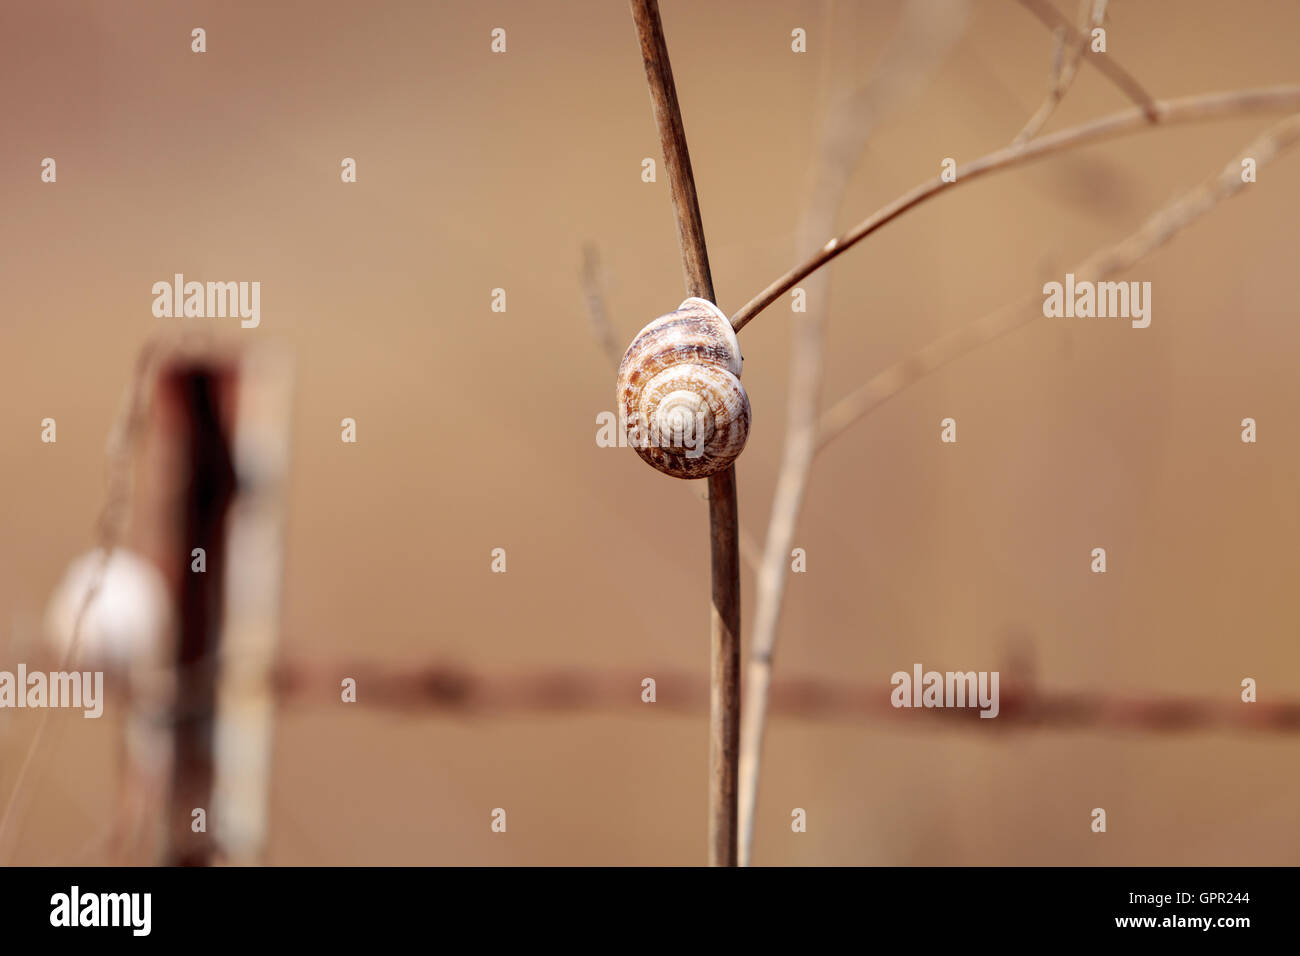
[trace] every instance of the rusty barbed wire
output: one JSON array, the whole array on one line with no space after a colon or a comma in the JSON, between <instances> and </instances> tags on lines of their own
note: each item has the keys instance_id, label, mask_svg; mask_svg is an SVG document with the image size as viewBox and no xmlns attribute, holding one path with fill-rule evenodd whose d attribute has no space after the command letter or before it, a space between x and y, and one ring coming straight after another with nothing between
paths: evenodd
<instances>
[{"instance_id":1,"label":"rusty barbed wire","mask_svg":"<svg viewBox=\"0 0 1300 956\"><path fill-rule=\"evenodd\" d=\"M454 663L378 663L360 660L324 662L287 658L275 669L273 686L280 703L293 707L324 706L338 701L343 677L356 679L358 704L400 711L427 711L486 717L544 713L633 712L645 706L698 715L708 708L708 682L704 677L675 669L637 671L556 669L510 675L493 675ZM976 708L894 708L890 702L891 685L885 680L871 684L808 678L789 678L771 683L772 712L802 719L853 722L909 722L917 729L965 727L993 732L1015 729L1130 731L1185 733L1222 731L1300 733L1300 700L1245 703L1235 688L1221 698L1203 696L1109 695L1083 691L1047 691L1026 680L1004 680L999 695L1000 710L997 719L980 719ZM648 677L655 679L656 700L652 705L642 702L642 680Z\"/></svg>"}]
</instances>

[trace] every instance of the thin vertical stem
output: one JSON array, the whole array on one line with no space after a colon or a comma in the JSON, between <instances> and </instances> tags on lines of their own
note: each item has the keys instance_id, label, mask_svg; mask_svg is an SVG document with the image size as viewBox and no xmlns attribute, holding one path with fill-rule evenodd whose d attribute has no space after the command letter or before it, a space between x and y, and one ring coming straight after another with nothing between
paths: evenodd
<instances>
[{"instance_id":1,"label":"thin vertical stem","mask_svg":"<svg viewBox=\"0 0 1300 956\"><path fill-rule=\"evenodd\" d=\"M738 511L734 466L709 478L712 596L710 651L709 865L734 867L737 863L737 769L739 754L740 681L740 629ZM631 0L630 4L640 44L655 118L658 126L674 210L688 295L715 300L702 223L685 134L658 8L657 0Z\"/></svg>"},{"instance_id":2,"label":"thin vertical stem","mask_svg":"<svg viewBox=\"0 0 1300 956\"><path fill-rule=\"evenodd\" d=\"M688 294L714 302L714 293L702 223L686 138L658 7L657 0L630 0L641 49L654 115L658 126L676 221L684 274Z\"/></svg>"},{"instance_id":3,"label":"thin vertical stem","mask_svg":"<svg viewBox=\"0 0 1300 956\"><path fill-rule=\"evenodd\" d=\"M712 586L710 699L709 814L709 852L711 865L738 866L738 770L740 746L741 687L739 554L738 549L738 506L734 465L709 478Z\"/></svg>"}]
</instances>

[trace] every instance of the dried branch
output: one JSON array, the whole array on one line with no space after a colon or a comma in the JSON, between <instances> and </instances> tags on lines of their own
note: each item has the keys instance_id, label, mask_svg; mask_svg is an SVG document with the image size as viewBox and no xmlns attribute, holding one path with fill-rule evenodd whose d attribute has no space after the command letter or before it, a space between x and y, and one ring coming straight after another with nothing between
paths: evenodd
<instances>
[{"instance_id":1,"label":"dried branch","mask_svg":"<svg viewBox=\"0 0 1300 956\"><path fill-rule=\"evenodd\" d=\"M858 420L913 383L965 355L1041 317L1042 294L1035 292L935 341L883 371L828 410L822 418L816 445L819 451ZM1241 178L1240 159L1248 155L1256 160L1257 170L1300 141L1300 113L1275 125L1248 145L1217 176L1157 211L1132 235L1091 255L1072 270L1079 277L1100 280L1129 267L1171 239L1176 233L1210 211L1219 202L1235 195L1246 185Z\"/></svg>"},{"instance_id":2,"label":"dried branch","mask_svg":"<svg viewBox=\"0 0 1300 956\"><path fill-rule=\"evenodd\" d=\"M583 261L581 280L593 337L614 366L618 366L624 353L618 346L618 341L608 315L603 292L603 274L598 247L593 243L586 243L583 248Z\"/></svg>"},{"instance_id":3,"label":"dried branch","mask_svg":"<svg viewBox=\"0 0 1300 956\"><path fill-rule=\"evenodd\" d=\"M1125 110L1018 145L1002 148L958 168L956 182L946 184L938 176L916 187L884 207L842 235L828 241L813 257L778 278L730 318L737 330L812 273L889 222L945 189L952 188L990 173L1011 168L1056 153L1147 128L1262 112L1300 109L1300 85L1293 84L1216 93L1153 102L1155 120L1150 121L1142 108Z\"/></svg>"},{"instance_id":4,"label":"dried branch","mask_svg":"<svg viewBox=\"0 0 1300 956\"><path fill-rule=\"evenodd\" d=\"M1054 41L1052 65L1048 92L1043 102L1015 138L1012 144L1020 144L1037 135L1063 99L1077 74L1078 65L1089 44L1089 36L1082 31L1088 26L1099 27L1104 20L1108 0L1080 0L1079 31L1072 40L1069 36L1068 24L1059 24L1053 29ZM1032 2L1021 1L1032 9Z\"/></svg>"},{"instance_id":5,"label":"dried branch","mask_svg":"<svg viewBox=\"0 0 1300 956\"><path fill-rule=\"evenodd\" d=\"M762 565L757 586L759 598L747 677L749 701L742 738L742 862L749 862L765 716L765 700L785 584L785 561L790 549L813 457L824 442L822 426L811 427L801 411L798 419L793 411ZM958 182L1073 146L1146 126L1148 114L1143 108L1116 114L1037 140L996 151L958 170ZM942 189L945 184L937 178L890 204L841 238L830 241L808 263L779 280L731 319L738 331L754 314L849 246ZM1187 98L1153 104L1157 123L1180 122L1250 110L1300 105L1300 85ZM820 377L820 335L815 349L795 350L796 370L801 362L816 374L792 375L791 403L802 402L804 409L815 406L815 393ZM971 337L983 342L996 335L1019 305L995 314L937 345L964 352ZM913 361L881 375L883 387L900 388L918 376L918 366ZM831 411L842 414L840 406Z\"/></svg>"},{"instance_id":6,"label":"dried branch","mask_svg":"<svg viewBox=\"0 0 1300 956\"><path fill-rule=\"evenodd\" d=\"M1153 251L1220 201L1243 189L1240 160L1245 154L1255 158L1258 169L1300 140L1300 114L1282 121L1243 149L1215 179L1178 199L1149 218L1142 228L1122 241L1092 255L1073 270L1078 276L1100 279L1124 269ZM965 354L1020 327L1041 314L1041 295L1035 293L939 340L883 372L828 411L817 428L814 454L858 419L912 383ZM775 640L775 619L769 611L770 623L756 628L747 680L750 690L750 708L746 715L759 713L757 726L751 730L748 722L744 740L747 760L754 760L753 778L743 777L746 785L757 783L757 763L762 741L761 707L771 673L771 650ZM760 579L760 620L763 620L762 596L771 594L778 614L785 583L784 565L775 566L778 577ZM792 499L780 517L773 515L773 530L792 535L803 495Z\"/></svg>"},{"instance_id":7,"label":"dried branch","mask_svg":"<svg viewBox=\"0 0 1300 956\"><path fill-rule=\"evenodd\" d=\"M1061 36L1062 47L1069 52L1063 59L1047 98L1014 142L1021 143L1033 136L1046 122L1061 100L1072 81L1079 62L1089 45L1090 39L1088 34L1075 29L1047 0L1019 0L1023 6ZM1131 100L1142 109L1148 121L1157 122L1154 98L1110 55L1101 55L1088 59ZM1080 23L1094 27L1100 26L1105 16L1106 0L1082 0ZM1091 2L1091 18L1087 13Z\"/></svg>"},{"instance_id":8,"label":"dried branch","mask_svg":"<svg viewBox=\"0 0 1300 956\"><path fill-rule=\"evenodd\" d=\"M816 274L805 290L807 312L793 314L791 337L791 368L785 441L757 585L755 622L746 674L747 699L741 735L740 781L741 865L750 865L772 657L795 528L813 461L824 366L825 329L829 291L829 272ZM896 34L869 81L852 95L833 100L824 118L810 194L796 234L799 250L810 249L834 227L847 187L868 141L884 114L917 90L964 28L967 4L950 0L915 0L906 6Z\"/></svg>"},{"instance_id":9,"label":"dried branch","mask_svg":"<svg viewBox=\"0 0 1300 956\"><path fill-rule=\"evenodd\" d=\"M657 0L631 0L631 6L640 44L654 115L658 126L676 221L687 294L715 301L702 223L684 128L659 13Z\"/></svg>"},{"instance_id":10,"label":"dried branch","mask_svg":"<svg viewBox=\"0 0 1300 956\"><path fill-rule=\"evenodd\" d=\"M708 478L711 543L712 606L710 633L711 685L709 778L709 865L735 866L737 859L736 769L739 747L740 691L740 573L738 549L738 509L734 466ZM657 0L630 0L641 48L652 104L659 131L674 209L688 294L716 302L686 139L658 8Z\"/></svg>"}]
</instances>

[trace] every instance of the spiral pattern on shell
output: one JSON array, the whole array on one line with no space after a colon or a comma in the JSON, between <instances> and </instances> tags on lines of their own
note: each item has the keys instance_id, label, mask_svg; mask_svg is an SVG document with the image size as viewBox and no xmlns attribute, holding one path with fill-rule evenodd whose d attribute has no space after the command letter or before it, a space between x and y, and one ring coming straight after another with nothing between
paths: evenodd
<instances>
[{"instance_id":1,"label":"spiral pattern on shell","mask_svg":"<svg viewBox=\"0 0 1300 956\"><path fill-rule=\"evenodd\" d=\"M709 301L691 296L674 311L652 321L637 334L620 363L616 384L620 422L629 443L647 463L666 474L685 479L706 477L730 466L743 449L749 433L750 411L749 399L739 380L743 362L737 337L726 315Z\"/></svg>"}]
</instances>

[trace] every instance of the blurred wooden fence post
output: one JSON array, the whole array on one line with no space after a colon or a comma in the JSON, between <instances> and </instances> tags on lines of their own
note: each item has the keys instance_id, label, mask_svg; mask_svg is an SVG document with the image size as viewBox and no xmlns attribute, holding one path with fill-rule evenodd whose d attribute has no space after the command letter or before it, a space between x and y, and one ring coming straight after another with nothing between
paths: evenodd
<instances>
[{"instance_id":1,"label":"blurred wooden fence post","mask_svg":"<svg viewBox=\"0 0 1300 956\"><path fill-rule=\"evenodd\" d=\"M175 356L163 364L157 377L151 431L159 446L150 457L152 479L145 503L153 518L150 550L162 569L177 610L174 646L163 655L166 742L158 741L167 754L169 770L155 859L170 866L257 862L265 842L272 712L270 681L278 628L283 487L287 463L290 382L288 364L277 356L253 351Z\"/></svg>"},{"instance_id":2,"label":"blurred wooden fence post","mask_svg":"<svg viewBox=\"0 0 1300 956\"><path fill-rule=\"evenodd\" d=\"M178 623L174 657L171 768L162 860L168 865L207 865L214 860L213 807L217 689L225 599L227 520L236 489L232 439L233 409L239 376L233 366L185 360L162 369L157 395L161 413L177 422L178 505L173 512L177 530L171 562L180 564L180 573L168 576L175 586ZM195 818L197 809L205 815L201 829Z\"/></svg>"}]
</instances>

